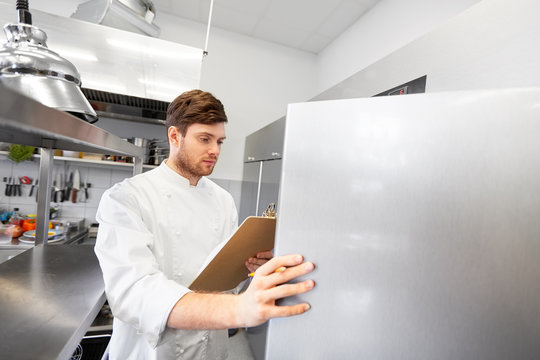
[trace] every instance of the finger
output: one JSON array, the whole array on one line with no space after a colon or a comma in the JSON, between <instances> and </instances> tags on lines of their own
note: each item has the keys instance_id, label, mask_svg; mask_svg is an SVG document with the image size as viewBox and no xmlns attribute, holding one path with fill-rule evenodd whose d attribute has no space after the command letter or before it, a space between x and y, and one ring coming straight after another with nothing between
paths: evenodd
<instances>
[{"instance_id":1,"label":"finger","mask_svg":"<svg viewBox=\"0 0 540 360\"><path fill-rule=\"evenodd\" d=\"M307 303L303 303L299 304L286 306L272 306L268 311L270 318L283 317L298 315L302 314L309 310L312 307Z\"/></svg>"},{"instance_id":2,"label":"finger","mask_svg":"<svg viewBox=\"0 0 540 360\"><path fill-rule=\"evenodd\" d=\"M266 302L273 301L284 298L305 293L313 289L316 283L312 280L307 280L302 282L294 284L283 284L267 290L265 291L263 300Z\"/></svg>"},{"instance_id":3,"label":"finger","mask_svg":"<svg viewBox=\"0 0 540 360\"><path fill-rule=\"evenodd\" d=\"M272 251L262 251L264 252L259 252L256 254L256 258L262 259L266 259L268 260L273 258L273 254Z\"/></svg>"},{"instance_id":4,"label":"finger","mask_svg":"<svg viewBox=\"0 0 540 360\"><path fill-rule=\"evenodd\" d=\"M249 258L248 261L251 264L255 265L260 266L264 264L269 260L267 259Z\"/></svg>"},{"instance_id":5,"label":"finger","mask_svg":"<svg viewBox=\"0 0 540 360\"><path fill-rule=\"evenodd\" d=\"M257 272L260 275L268 275L274 272L278 268L283 266L287 267L294 266L300 264L303 260L303 256L296 254L286 255L272 258L258 269Z\"/></svg>"},{"instance_id":6,"label":"finger","mask_svg":"<svg viewBox=\"0 0 540 360\"><path fill-rule=\"evenodd\" d=\"M260 266L252 264L247 261L245 263L246 268L248 269L250 273L254 273L259 267Z\"/></svg>"},{"instance_id":7,"label":"finger","mask_svg":"<svg viewBox=\"0 0 540 360\"><path fill-rule=\"evenodd\" d=\"M265 284L267 288L288 282L303 275L306 275L314 270L315 266L312 262L307 262L299 265L287 268L278 268L274 273L270 274L264 278Z\"/></svg>"}]
</instances>

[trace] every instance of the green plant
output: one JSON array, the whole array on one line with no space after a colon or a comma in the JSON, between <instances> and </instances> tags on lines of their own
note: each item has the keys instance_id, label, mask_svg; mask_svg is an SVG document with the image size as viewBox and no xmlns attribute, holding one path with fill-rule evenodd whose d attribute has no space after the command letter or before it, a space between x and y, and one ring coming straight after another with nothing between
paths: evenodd
<instances>
[{"instance_id":1,"label":"green plant","mask_svg":"<svg viewBox=\"0 0 540 360\"><path fill-rule=\"evenodd\" d=\"M30 146L15 144L11 144L9 148L8 157L10 159L15 162L21 162L30 158L34 152L34 147Z\"/></svg>"}]
</instances>

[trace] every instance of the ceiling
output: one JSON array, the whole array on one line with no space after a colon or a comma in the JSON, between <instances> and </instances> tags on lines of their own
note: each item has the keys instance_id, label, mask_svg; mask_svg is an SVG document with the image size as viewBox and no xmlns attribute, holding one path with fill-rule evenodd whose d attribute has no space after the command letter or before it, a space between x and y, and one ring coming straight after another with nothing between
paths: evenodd
<instances>
[{"instance_id":1,"label":"ceiling","mask_svg":"<svg viewBox=\"0 0 540 360\"><path fill-rule=\"evenodd\" d=\"M211 28L218 28L287 46L293 48L317 54L353 24L376 4L382 0L214 0L211 24ZM152 2L157 12L157 18L156 22L159 26L159 13L166 13L200 23L207 27L211 0L117 0L121 2ZM30 8L49 12L68 17L76 11L78 5L90 1L102 3L107 0L29 0ZM15 4L16 0L0 0L3 2Z\"/></svg>"},{"instance_id":2,"label":"ceiling","mask_svg":"<svg viewBox=\"0 0 540 360\"><path fill-rule=\"evenodd\" d=\"M317 54L353 24L372 7L381 0L214 0L212 15L211 26L226 30ZM159 12L163 12L204 24L208 24L208 19L211 0L152 0L159 17Z\"/></svg>"}]
</instances>

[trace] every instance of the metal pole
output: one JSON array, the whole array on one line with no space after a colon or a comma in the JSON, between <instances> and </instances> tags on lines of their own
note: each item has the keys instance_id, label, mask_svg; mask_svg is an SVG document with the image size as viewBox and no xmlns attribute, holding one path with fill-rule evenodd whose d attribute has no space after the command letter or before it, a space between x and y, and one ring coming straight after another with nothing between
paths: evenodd
<instances>
[{"instance_id":1,"label":"metal pole","mask_svg":"<svg viewBox=\"0 0 540 360\"><path fill-rule=\"evenodd\" d=\"M35 242L35 245L42 244L47 245L48 239L48 229L50 205L51 193L52 173L54 157L54 153L52 147L53 140L43 140L44 147L41 150L41 155L39 173L37 218Z\"/></svg>"},{"instance_id":2,"label":"metal pole","mask_svg":"<svg viewBox=\"0 0 540 360\"><path fill-rule=\"evenodd\" d=\"M258 216L259 216L259 205L262 179L263 163L263 161L260 161L259 173L258 182L257 195L256 204L256 208L255 215Z\"/></svg>"},{"instance_id":3,"label":"metal pole","mask_svg":"<svg viewBox=\"0 0 540 360\"><path fill-rule=\"evenodd\" d=\"M134 176L138 174L142 173L143 167L143 158L141 157L134 157L134 161L133 174Z\"/></svg>"},{"instance_id":4,"label":"metal pole","mask_svg":"<svg viewBox=\"0 0 540 360\"><path fill-rule=\"evenodd\" d=\"M204 50L203 49L203 54L205 57L208 53L207 49L208 49L209 34L210 34L211 23L213 10L213 4L214 2L215 1L211 0L210 5L209 15L208 19L207 30L206 36Z\"/></svg>"}]
</instances>

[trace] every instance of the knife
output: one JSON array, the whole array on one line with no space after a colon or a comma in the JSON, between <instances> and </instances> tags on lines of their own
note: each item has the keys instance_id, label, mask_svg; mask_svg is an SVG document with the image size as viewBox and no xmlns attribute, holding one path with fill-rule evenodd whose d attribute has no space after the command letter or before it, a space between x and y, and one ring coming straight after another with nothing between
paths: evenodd
<instances>
[{"instance_id":1,"label":"knife","mask_svg":"<svg viewBox=\"0 0 540 360\"><path fill-rule=\"evenodd\" d=\"M77 169L74 174L73 178L72 189L72 202L75 203L77 202L77 195L78 191L80 188L80 174L78 169Z\"/></svg>"},{"instance_id":2,"label":"knife","mask_svg":"<svg viewBox=\"0 0 540 360\"><path fill-rule=\"evenodd\" d=\"M64 186L64 200L68 202L71 196L71 192L73 183L73 178L74 174L72 170L69 174L69 181L67 174L65 175L66 181L65 185Z\"/></svg>"},{"instance_id":3,"label":"knife","mask_svg":"<svg viewBox=\"0 0 540 360\"><path fill-rule=\"evenodd\" d=\"M53 193L53 201L57 203L63 201L63 197L61 185L61 176L60 172L57 172L56 176L56 180L54 181L53 188L54 192Z\"/></svg>"}]
</instances>

